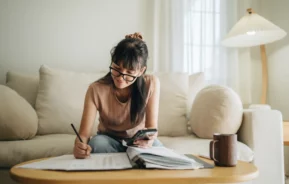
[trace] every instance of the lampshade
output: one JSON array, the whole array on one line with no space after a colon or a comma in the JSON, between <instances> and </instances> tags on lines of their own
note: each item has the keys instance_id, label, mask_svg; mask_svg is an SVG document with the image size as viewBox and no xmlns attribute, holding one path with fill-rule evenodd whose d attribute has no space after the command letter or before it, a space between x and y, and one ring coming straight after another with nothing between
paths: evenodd
<instances>
[{"instance_id":1,"label":"lampshade","mask_svg":"<svg viewBox=\"0 0 289 184\"><path fill-rule=\"evenodd\" d=\"M269 43L276 41L285 37L287 33L282 29L272 23L256 13L252 12L252 10L248 8L248 14L241 18L230 31L223 41L222 40L222 45L229 47L248 47L266 44Z\"/></svg>"}]
</instances>

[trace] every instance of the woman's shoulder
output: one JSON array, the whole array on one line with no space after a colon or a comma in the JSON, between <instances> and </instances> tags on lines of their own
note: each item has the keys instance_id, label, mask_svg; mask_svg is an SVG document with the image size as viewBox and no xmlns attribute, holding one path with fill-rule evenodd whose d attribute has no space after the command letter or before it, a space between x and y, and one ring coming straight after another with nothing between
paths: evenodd
<instances>
[{"instance_id":1,"label":"woman's shoulder","mask_svg":"<svg viewBox=\"0 0 289 184\"><path fill-rule=\"evenodd\" d=\"M144 78L147 84L149 82L150 83L154 83L159 81L158 77L154 75L150 74L146 74L145 73Z\"/></svg>"},{"instance_id":2,"label":"woman's shoulder","mask_svg":"<svg viewBox=\"0 0 289 184\"><path fill-rule=\"evenodd\" d=\"M93 90L93 91L98 93L101 92L105 92L109 90L110 90L111 84L102 82L98 80L93 82L89 85L89 89Z\"/></svg>"},{"instance_id":3,"label":"woman's shoulder","mask_svg":"<svg viewBox=\"0 0 289 184\"><path fill-rule=\"evenodd\" d=\"M156 76L151 74L147 74L143 76L145 77L144 78L146 83L149 90L149 91L153 92L155 88L157 88L160 84L159 78Z\"/></svg>"},{"instance_id":4,"label":"woman's shoulder","mask_svg":"<svg viewBox=\"0 0 289 184\"><path fill-rule=\"evenodd\" d=\"M146 74L145 76L144 74L144 78L146 82L147 83L154 84L159 83L159 79L156 75L150 74Z\"/></svg>"}]
</instances>

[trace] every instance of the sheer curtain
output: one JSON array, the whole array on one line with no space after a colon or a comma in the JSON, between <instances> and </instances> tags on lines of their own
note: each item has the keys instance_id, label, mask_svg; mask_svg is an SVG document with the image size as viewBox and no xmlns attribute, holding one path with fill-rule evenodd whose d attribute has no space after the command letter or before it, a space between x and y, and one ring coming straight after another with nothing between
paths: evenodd
<instances>
[{"instance_id":1,"label":"sheer curtain","mask_svg":"<svg viewBox=\"0 0 289 184\"><path fill-rule=\"evenodd\" d=\"M213 83L226 84L227 69L228 67L226 61L226 51L220 44L221 38L225 36L226 32L223 28L226 26L227 20L221 22L221 19L226 19L225 15L228 13L226 12L227 6L221 6L221 0L186 0L184 4L185 8L184 17L185 25L184 38L185 42L184 55L184 70L190 73L194 73L200 71L206 72L205 73L208 81ZM226 5L225 3L222 5Z\"/></svg>"},{"instance_id":2,"label":"sheer curtain","mask_svg":"<svg viewBox=\"0 0 289 184\"><path fill-rule=\"evenodd\" d=\"M242 1L232 0L159 0L154 2L154 26L153 53L154 71L186 72L190 74L198 72L204 72L207 80L208 84L218 84L230 86L239 94L244 104L251 104L251 73L250 54L249 49L235 49L223 47L220 43L231 28L245 12L248 5L250 5L247 0Z\"/></svg>"}]
</instances>

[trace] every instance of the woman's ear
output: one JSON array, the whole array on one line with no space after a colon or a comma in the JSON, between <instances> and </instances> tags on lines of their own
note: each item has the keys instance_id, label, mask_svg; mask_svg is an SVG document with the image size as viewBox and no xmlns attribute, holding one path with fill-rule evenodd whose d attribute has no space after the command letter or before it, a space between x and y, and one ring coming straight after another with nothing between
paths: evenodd
<instances>
[{"instance_id":1,"label":"woman's ear","mask_svg":"<svg viewBox=\"0 0 289 184\"><path fill-rule=\"evenodd\" d=\"M146 70L146 66L145 66L143 67L142 67L140 72L138 76L144 75L143 74Z\"/></svg>"}]
</instances>

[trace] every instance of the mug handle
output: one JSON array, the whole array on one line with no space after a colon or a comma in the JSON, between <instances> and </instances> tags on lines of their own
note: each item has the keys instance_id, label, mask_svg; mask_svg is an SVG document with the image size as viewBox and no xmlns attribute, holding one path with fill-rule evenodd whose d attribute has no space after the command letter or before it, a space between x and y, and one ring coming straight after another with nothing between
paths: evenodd
<instances>
[{"instance_id":1,"label":"mug handle","mask_svg":"<svg viewBox=\"0 0 289 184\"><path fill-rule=\"evenodd\" d=\"M216 162L220 162L215 158L215 143L219 141L218 140L214 140L210 142L210 158Z\"/></svg>"}]
</instances>

